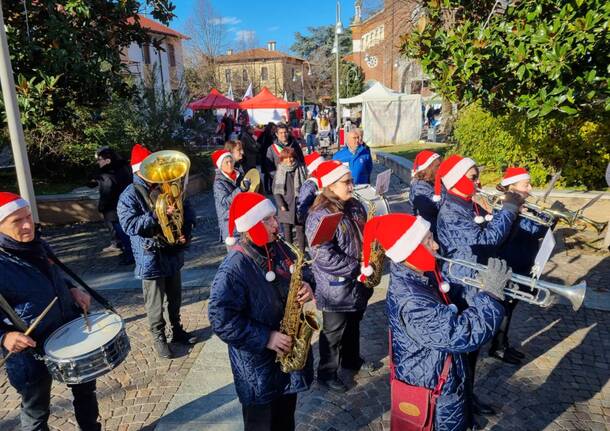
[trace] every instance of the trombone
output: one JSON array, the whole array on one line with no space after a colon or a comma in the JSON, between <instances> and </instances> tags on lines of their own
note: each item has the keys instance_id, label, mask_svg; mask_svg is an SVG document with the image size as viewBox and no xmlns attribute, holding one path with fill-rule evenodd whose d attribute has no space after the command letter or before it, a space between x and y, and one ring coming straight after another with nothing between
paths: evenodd
<instances>
[{"instance_id":1,"label":"trombone","mask_svg":"<svg viewBox=\"0 0 610 431\"><path fill-rule=\"evenodd\" d=\"M519 212L517 216L527 219L544 226L551 227L555 222L557 215L550 211L550 209L546 209L534 204L532 204L526 201L522 206L528 210L525 212ZM504 194L488 192L478 188L477 193L493 210L501 210Z\"/></svg>"},{"instance_id":2,"label":"trombone","mask_svg":"<svg viewBox=\"0 0 610 431\"><path fill-rule=\"evenodd\" d=\"M594 228L599 236L607 226L609 222L599 222L583 215L583 211L597 201L602 196L598 196L590 201L583 207L577 211L573 211L568 209L560 210L542 206L531 202L525 201L523 207L528 211L518 213L519 216L533 221L544 226L551 227L555 222L555 220L559 220L571 227L575 227L584 230L588 225ZM489 192L479 189L477 193L491 208L498 210L501 208L502 194Z\"/></svg>"},{"instance_id":3,"label":"trombone","mask_svg":"<svg viewBox=\"0 0 610 431\"><path fill-rule=\"evenodd\" d=\"M573 286L565 286L513 273L511 276L510 282L504 290L505 296L543 307L547 307L553 304L553 299L552 294L563 297L570 301L574 311L577 311L581 306L584 300L587 286L585 281ZM458 280L463 284L469 285L480 289L482 286L479 280L469 277L461 277L451 273L454 265L458 265L472 269L478 272L482 272L487 270L487 266L480 264L458 259L451 259L436 255L436 258L445 261L449 263L448 272L449 276ZM526 292L519 289L516 285L522 285L532 290L532 293Z\"/></svg>"}]
</instances>

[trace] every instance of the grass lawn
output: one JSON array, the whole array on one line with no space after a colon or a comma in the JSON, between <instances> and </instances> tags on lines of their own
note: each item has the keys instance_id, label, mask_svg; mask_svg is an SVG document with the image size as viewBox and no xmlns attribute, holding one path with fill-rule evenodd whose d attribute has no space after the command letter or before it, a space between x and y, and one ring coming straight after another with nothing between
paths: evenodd
<instances>
[{"instance_id":1,"label":"grass lawn","mask_svg":"<svg viewBox=\"0 0 610 431\"><path fill-rule=\"evenodd\" d=\"M413 142L413 143L384 147L377 147L371 148L375 151L390 153L403 157L412 161L419 152L423 150L430 150L440 154L442 157L450 147L448 144L427 142Z\"/></svg>"}]
</instances>

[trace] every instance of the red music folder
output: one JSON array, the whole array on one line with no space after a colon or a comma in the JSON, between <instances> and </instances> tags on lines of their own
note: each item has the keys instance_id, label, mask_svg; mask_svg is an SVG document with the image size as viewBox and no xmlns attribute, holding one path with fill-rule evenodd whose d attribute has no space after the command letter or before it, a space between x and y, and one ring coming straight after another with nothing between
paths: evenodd
<instances>
[{"instance_id":1,"label":"red music folder","mask_svg":"<svg viewBox=\"0 0 610 431\"><path fill-rule=\"evenodd\" d=\"M310 243L311 247L325 243L332 240L335 234L336 229L342 218L343 214L339 212L335 213L329 214L322 217L317 227L313 237Z\"/></svg>"}]
</instances>

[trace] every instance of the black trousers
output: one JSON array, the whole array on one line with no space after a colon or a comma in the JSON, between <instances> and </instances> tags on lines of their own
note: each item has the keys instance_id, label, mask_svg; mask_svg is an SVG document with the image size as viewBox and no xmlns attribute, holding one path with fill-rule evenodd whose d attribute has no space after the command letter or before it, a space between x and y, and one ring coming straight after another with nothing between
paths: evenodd
<instances>
[{"instance_id":1,"label":"black trousers","mask_svg":"<svg viewBox=\"0 0 610 431\"><path fill-rule=\"evenodd\" d=\"M169 321L172 329L176 329L181 328L180 312L181 302L181 275L179 271L178 273L170 277L163 277L147 280L142 280L144 298L150 330L154 338L165 338L165 332L166 322L164 318L164 309L166 304Z\"/></svg>"},{"instance_id":2,"label":"black trousers","mask_svg":"<svg viewBox=\"0 0 610 431\"><path fill-rule=\"evenodd\" d=\"M510 323L512 319L513 312L517 304L518 300L504 300L505 315L498 331L493 337L490 349L492 351L508 348L509 347L508 332L510 327Z\"/></svg>"},{"instance_id":3,"label":"black trousers","mask_svg":"<svg viewBox=\"0 0 610 431\"><path fill-rule=\"evenodd\" d=\"M301 251L305 251L305 239L304 226L285 223L281 223L281 225L284 237L289 243L294 243ZM295 233L293 236L293 228Z\"/></svg>"},{"instance_id":4,"label":"black trousers","mask_svg":"<svg viewBox=\"0 0 610 431\"><path fill-rule=\"evenodd\" d=\"M290 431L295 429L295 422L294 415L296 408L297 398L297 394L289 394L280 397L267 404L258 405L242 406L242 412L244 423L244 431Z\"/></svg>"},{"instance_id":5,"label":"black trousers","mask_svg":"<svg viewBox=\"0 0 610 431\"><path fill-rule=\"evenodd\" d=\"M22 431L48 431L49 428L47 424L50 413L50 403L52 380L51 376L46 372L42 379L30 385L28 385L20 392L21 398L21 410L20 414L21 424ZM96 394L96 380L87 383L76 385L67 385L71 388L73 395L73 404L76 420L82 431L97 431L101 430L101 425L98 421L99 412Z\"/></svg>"},{"instance_id":6,"label":"black trousers","mask_svg":"<svg viewBox=\"0 0 610 431\"><path fill-rule=\"evenodd\" d=\"M318 369L318 379L325 380L336 378L339 366L344 368L356 370L360 368L362 362L359 349L360 323L363 317L364 311L356 311L354 312L323 312L323 326L319 340L319 347L320 359Z\"/></svg>"}]
</instances>

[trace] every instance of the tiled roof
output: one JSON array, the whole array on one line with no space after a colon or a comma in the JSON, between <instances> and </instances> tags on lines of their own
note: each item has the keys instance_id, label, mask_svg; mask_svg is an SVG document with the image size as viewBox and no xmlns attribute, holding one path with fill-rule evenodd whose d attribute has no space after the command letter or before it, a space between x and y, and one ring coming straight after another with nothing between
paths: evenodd
<instances>
[{"instance_id":1,"label":"tiled roof","mask_svg":"<svg viewBox=\"0 0 610 431\"><path fill-rule=\"evenodd\" d=\"M245 60L260 59L274 59L289 58L294 59L300 61L304 60L300 58L280 51L271 51L267 49L263 48L253 48L255 49L244 50L230 55L226 55L220 56L217 60L217 62L223 63L240 62Z\"/></svg>"},{"instance_id":2,"label":"tiled roof","mask_svg":"<svg viewBox=\"0 0 610 431\"><path fill-rule=\"evenodd\" d=\"M155 33L171 36L187 40L191 38L162 24L147 17L143 15L139 14L138 16L141 27ZM131 18L128 21L133 24L134 20L135 19Z\"/></svg>"}]
</instances>

